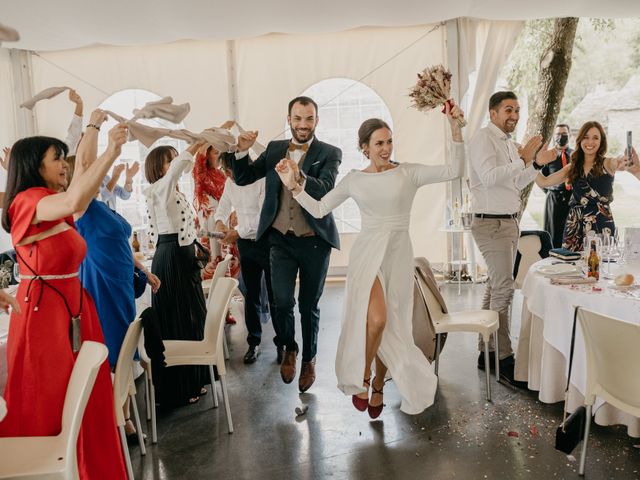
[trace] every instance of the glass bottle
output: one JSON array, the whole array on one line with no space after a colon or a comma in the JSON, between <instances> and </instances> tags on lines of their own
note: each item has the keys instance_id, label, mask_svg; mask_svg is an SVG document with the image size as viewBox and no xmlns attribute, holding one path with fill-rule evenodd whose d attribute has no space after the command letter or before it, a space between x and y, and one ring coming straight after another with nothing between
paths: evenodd
<instances>
[{"instance_id":1,"label":"glass bottle","mask_svg":"<svg viewBox=\"0 0 640 480\"><path fill-rule=\"evenodd\" d=\"M132 248L134 253L140 252L140 244L138 240L138 236L137 232L133 232Z\"/></svg>"},{"instance_id":2,"label":"glass bottle","mask_svg":"<svg viewBox=\"0 0 640 480\"><path fill-rule=\"evenodd\" d=\"M599 280L599 271L600 259L597 253L596 241L592 239L591 243L590 252L587 262L588 268L588 277L593 277L597 280Z\"/></svg>"}]
</instances>

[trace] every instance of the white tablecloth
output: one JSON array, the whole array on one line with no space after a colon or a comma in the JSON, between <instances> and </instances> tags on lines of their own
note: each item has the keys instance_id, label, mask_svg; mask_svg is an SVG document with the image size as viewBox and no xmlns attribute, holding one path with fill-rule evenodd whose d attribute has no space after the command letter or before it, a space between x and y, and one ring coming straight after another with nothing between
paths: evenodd
<instances>
[{"instance_id":1,"label":"white tablecloth","mask_svg":"<svg viewBox=\"0 0 640 480\"><path fill-rule=\"evenodd\" d=\"M593 289L593 285L561 286L551 285L549 279L535 271L538 265L551 263L552 259L545 259L533 265L524 282L522 292L524 297L521 328L516 358L515 379L528 382L529 389L539 391L539 399L546 403L563 401L567 379L574 306L579 305L600 313L640 325L640 290L618 291L611 289L612 281L602 279ZM581 331L577 328L573 367L568 407L570 411L583 402L586 382L586 364L584 342ZM633 417L599 401L595 406L596 411L595 420L599 425L627 424L629 436L640 437L640 418ZM617 267L612 264L611 269L613 274L620 270L633 272L636 278L640 278L640 268L636 266Z\"/></svg>"}]
</instances>

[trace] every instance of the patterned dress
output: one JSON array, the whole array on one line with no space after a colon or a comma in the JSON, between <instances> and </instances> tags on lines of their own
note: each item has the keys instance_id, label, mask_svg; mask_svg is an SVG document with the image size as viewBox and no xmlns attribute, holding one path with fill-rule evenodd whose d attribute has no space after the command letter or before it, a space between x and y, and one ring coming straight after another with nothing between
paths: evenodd
<instances>
[{"instance_id":1,"label":"patterned dress","mask_svg":"<svg viewBox=\"0 0 640 480\"><path fill-rule=\"evenodd\" d=\"M575 252L582 251L584 238L590 230L596 233L606 233L613 235L615 231L615 226L610 206L613 196L613 185L614 177L605 171L603 175L596 177L590 172L585 176L581 176L573 182L569 213L566 222L563 237L563 247Z\"/></svg>"},{"instance_id":2,"label":"patterned dress","mask_svg":"<svg viewBox=\"0 0 640 480\"><path fill-rule=\"evenodd\" d=\"M222 171L216 168L212 168L207 165L207 157L203 154L197 154L193 170L194 184L194 206L197 213L198 230L214 231L215 227L213 220L218 204L223 193L226 177ZM211 251L211 259L202 271L202 278L206 280L211 278L219 261L229 252L233 257L229 271L226 276L237 278L239 273L239 253L235 243L221 247L221 257L215 254L216 249L212 248L208 237L199 238L200 243Z\"/></svg>"}]
</instances>

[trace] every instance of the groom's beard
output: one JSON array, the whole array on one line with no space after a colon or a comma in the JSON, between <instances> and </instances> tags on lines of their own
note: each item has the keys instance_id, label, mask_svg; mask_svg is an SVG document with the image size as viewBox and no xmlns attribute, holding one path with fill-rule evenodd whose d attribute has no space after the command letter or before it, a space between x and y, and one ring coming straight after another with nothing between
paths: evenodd
<instances>
[{"instance_id":1,"label":"groom's beard","mask_svg":"<svg viewBox=\"0 0 640 480\"><path fill-rule=\"evenodd\" d=\"M305 143L312 139L315 133L315 129L297 129L291 128L290 130L293 137L298 143Z\"/></svg>"}]
</instances>

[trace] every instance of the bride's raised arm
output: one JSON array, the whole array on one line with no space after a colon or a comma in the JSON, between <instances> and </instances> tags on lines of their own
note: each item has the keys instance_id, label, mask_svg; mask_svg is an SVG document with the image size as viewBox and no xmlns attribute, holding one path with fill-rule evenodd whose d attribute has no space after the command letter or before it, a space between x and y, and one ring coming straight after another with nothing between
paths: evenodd
<instances>
[{"instance_id":1,"label":"bride's raised arm","mask_svg":"<svg viewBox=\"0 0 640 480\"><path fill-rule=\"evenodd\" d=\"M305 192L303 186L296 182L295 177L295 164L292 165L293 161L289 159L282 159L276 166L276 170L282 182L284 187L291 191L295 200L310 214L315 218L322 218L327 215L350 197L349 187L351 174L349 174L324 196L318 201Z\"/></svg>"}]
</instances>

